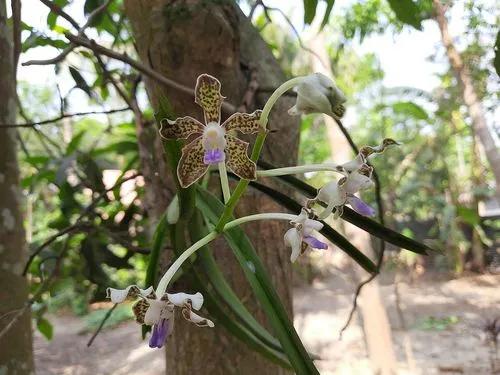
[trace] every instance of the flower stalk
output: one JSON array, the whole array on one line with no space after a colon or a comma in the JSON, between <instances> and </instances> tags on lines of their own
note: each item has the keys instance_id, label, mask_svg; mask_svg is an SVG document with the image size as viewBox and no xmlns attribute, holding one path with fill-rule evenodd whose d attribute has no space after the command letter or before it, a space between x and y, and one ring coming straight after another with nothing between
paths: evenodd
<instances>
[{"instance_id":1,"label":"flower stalk","mask_svg":"<svg viewBox=\"0 0 500 375\"><path fill-rule=\"evenodd\" d=\"M175 274L186 260L198 250L214 240L220 233L216 231L212 231L204 237L192 245L187 249L178 257L161 278L156 289L157 294L161 295L165 293L168 286ZM225 231L247 222L263 220L285 220L290 221L295 219L297 215L293 215L284 213L264 213L262 214L256 214L243 217L230 221L224 226L223 231Z\"/></svg>"},{"instance_id":2,"label":"flower stalk","mask_svg":"<svg viewBox=\"0 0 500 375\"><path fill-rule=\"evenodd\" d=\"M220 162L218 165L219 172L222 191L223 193L224 204L227 204L231 196L226 166L224 162Z\"/></svg>"},{"instance_id":3,"label":"flower stalk","mask_svg":"<svg viewBox=\"0 0 500 375\"><path fill-rule=\"evenodd\" d=\"M338 165L331 163L326 163L322 164L312 164L300 166L287 167L265 170L261 170L257 171L257 177L273 177L286 175L299 174L311 172L328 171L341 173L341 170L338 169Z\"/></svg>"}]
</instances>

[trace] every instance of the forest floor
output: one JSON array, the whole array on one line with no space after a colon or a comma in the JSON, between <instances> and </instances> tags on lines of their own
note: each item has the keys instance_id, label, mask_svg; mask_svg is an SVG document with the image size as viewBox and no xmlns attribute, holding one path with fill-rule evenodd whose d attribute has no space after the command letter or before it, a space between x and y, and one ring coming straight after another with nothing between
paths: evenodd
<instances>
[{"instance_id":1,"label":"forest floor","mask_svg":"<svg viewBox=\"0 0 500 375\"><path fill-rule=\"evenodd\" d=\"M402 329L400 316L397 312L394 283L381 281L380 291L389 315L400 374L451 374L492 374L491 359L492 353L482 329L488 318L500 317L500 276L485 275L464 277L450 280L425 275L418 281L411 284L404 282L398 284L400 303L407 329ZM49 342L38 334L35 338L35 355L38 374L76 375L105 374L157 375L164 374L164 351L150 349L146 343L138 340L138 326L133 322L126 322L102 332L89 349L86 344L91 334L82 332L85 325L82 319L68 315L49 318L54 325L54 338ZM296 288L294 296L295 325L309 350L320 356L321 360L316 362L322 374L371 374L359 313L339 341L338 334L348 314L352 301L353 283L335 275L313 283L313 285Z\"/></svg>"}]
</instances>

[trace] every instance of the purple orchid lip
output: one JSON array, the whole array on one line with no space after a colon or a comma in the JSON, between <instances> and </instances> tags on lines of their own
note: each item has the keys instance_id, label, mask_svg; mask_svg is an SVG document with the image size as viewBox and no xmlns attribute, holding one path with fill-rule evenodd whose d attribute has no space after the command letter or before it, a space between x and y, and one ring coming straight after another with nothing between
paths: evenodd
<instances>
[{"instance_id":1,"label":"purple orchid lip","mask_svg":"<svg viewBox=\"0 0 500 375\"><path fill-rule=\"evenodd\" d=\"M218 164L219 162L223 162L225 159L225 154L223 150L217 149L212 149L210 150L206 150L204 154L204 164L209 165Z\"/></svg>"},{"instance_id":2,"label":"purple orchid lip","mask_svg":"<svg viewBox=\"0 0 500 375\"><path fill-rule=\"evenodd\" d=\"M362 200L354 195L350 195L347 199L348 204L350 204L353 209L360 214L366 216L374 216L376 212L375 209L370 206Z\"/></svg>"},{"instance_id":3,"label":"purple orchid lip","mask_svg":"<svg viewBox=\"0 0 500 375\"><path fill-rule=\"evenodd\" d=\"M303 242L307 243L310 247L315 249L319 249L323 250L328 249L328 245L325 243L312 236L308 235L303 237Z\"/></svg>"},{"instance_id":4,"label":"purple orchid lip","mask_svg":"<svg viewBox=\"0 0 500 375\"><path fill-rule=\"evenodd\" d=\"M170 333L170 322L166 319L161 319L159 323L154 324L152 334L149 341L149 346L152 348L160 348L164 346Z\"/></svg>"}]
</instances>

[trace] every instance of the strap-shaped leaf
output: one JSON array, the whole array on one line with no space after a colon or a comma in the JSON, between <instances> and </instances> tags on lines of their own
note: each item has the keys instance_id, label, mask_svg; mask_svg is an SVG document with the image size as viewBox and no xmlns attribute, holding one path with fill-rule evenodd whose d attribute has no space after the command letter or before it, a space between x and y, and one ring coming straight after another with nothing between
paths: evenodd
<instances>
[{"instance_id":1,"label":"strap-shaped leaf","mask_svg":"<svg viewBox=\"0 0 500 375\"><path fill-rule=\"evenodd\" d=\"M273 362L285 368L290 368L290 364L284 354L276 350L265 343L257 337L248 329L244 325L239 323L235 318L227 313L222 307L224 304L209 286L210 284L209 280L206 276L206 272L202 272L194 264L186 262L181 268L185 271L185 275L189 280L190 284L198 291L202 293L204 297L204 304L210 313L210 316L216 320L217 326L221 326L228 330L230 333L254 350ZM178 257L186 247L184 236L186 226L186 222L178 222L171 234L175 253ZM198 250L201 251L208 251L208 248Z\"/></svg>"},{"instance_id":2,"label":"strap-shaped leaf","mask_svg":"<svg viewBox=\"0 0 500 375\"><path fill-rule=\"evenodd\" d=\"M210 251L209 246L206 246L197 252L198 256L198 261L203 268L211 285L220 297L225 303L231 311L252 334L265 343L279 352L284 353L278 340L269 333L253 316L246 308L240 300L227 281L217 264ZM207 234L202 228L203 224L198 217L202 214L200 210L195 217L195 225L191 227L190 234L193 241L197 241Z\"/></svg>"},{"instance_id":3,"label":"strap-shaped leaf","mask_svg":"<svg viewBox=\"0 0 500 375\"><path fill-rule=\"evenodd\" d=\"M311 359L294 328L280 299L272 284L270 279L259 257L256 253L250 241L243 230L238 227L236 227L224 232L224 236L241 266L248 281L265 312L268 319L280 341L284 350L297 374L319 374ZM201 198L198 204L208 219L215 225L224 210L224 205L219 201L210 193L202 188L197 188Z\"/></svg>"},{"instance_id":4,"label":"strap-shaped leaf","mask_svg":"<svg viewBox=\"0 0 500 375\"><path fill-rule=\"evenodd\" d=\"M325 222L321 221L323 223L323 227L320 233L322 234L348 255L369 273L373 273L378 272L375 264L365 255L338 232ZM281 205L293 212L300 212L302 206L289 196L262 184L255 182L250 182L251 186L264 193Z\"/></svg>"},{"instance_id":5,"label":"strap-shaped leaf","mask_svg":"<svg viewBox=\"0 0 500 375\"><path fill-rule=\"evenodd\" d=\"M343 219L377 237L394 245L419 254L427 255L427 251L435 251L426 245L403 235L393 230L388 228L373 220L357 213L348 207L344 207L343 215L340 217ZM284 176L273 177L285 182L293 187L305 196L311 198L317 195L317 189L303 181L291 175ZM258 165L265 169L274 169L274 166L264 161L259 161Z\"/></svg>"}]
</instances>

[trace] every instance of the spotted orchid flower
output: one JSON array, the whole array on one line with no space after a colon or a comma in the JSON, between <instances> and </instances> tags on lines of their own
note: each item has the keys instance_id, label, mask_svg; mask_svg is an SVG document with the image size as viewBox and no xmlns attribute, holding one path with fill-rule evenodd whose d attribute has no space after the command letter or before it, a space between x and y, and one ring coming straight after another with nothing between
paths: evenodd
<instances>
[{"instance_id":1,"label":"spotted orchid flower","mask_svg":"<svg viewBox=\"0 0 500 375\"><path fill-rule=\"evenodd\" d=\"M221 85L217 79L207 74L203 74L198 77L195 89L195 102L203 109L205 124L189 116L178 118L174 121L162 119L160 133L165 139L192 139L182 150L182 154L177 169L177 173L181 186L185 188L191 185L204 175L210 166L223 162L240 178L251 180L256 180L256 164L248 158L247 152L249 144L229 133L233 131L238 131L244 134L251 134L259 132L261 126L259 121L262 111L258 110L250 114L242 113L235 113L222 123L220 123L222 102L224 98L220 93Z\"/></svg>"},{"instance_id":2,"label":"spotted orchid flower","mask_svg":"<svg viewBox=\"0 0 500 375\"><path fill-rule=\"evenodd\" d=\"M287 111L291 115L296 115L312 113L324 113L335 117L340 118L344 115L345 109L344 105L346 99L343 93L335 84L331 79L321 73L315 73L305 77L301 83L294 89L297 93L297 99L295 105Z\"/></svg>"},{"instance_id":3,"label":"spotted orchid flower","mask_svg":"<svg viewBox=\"0 0 500 375\"><path fill-rule=\"evenodd\" d=\"M107 296L115 304L123 302L128 299L134 299L138 301L133 305L133 310L137 323L153 326L152 333L149 342L150 348L160 348L166 343L168 336L172 333L174 321L174 313L175 307L180 307L184 318L200 327L214 327L214 323L210 320L200 316L192 311L201 309L203 302L203 297L201 293L192 294L180 293L171 294L166 293L158 299L152 287L145 289L141 289L135 285L131 285L124 289L107 288Z\"/></svg>"},{"instance_id":4,"label":"spotted orchid flower","mask_svg":"<svg viewBox=\"0 0 500 375\"><path fill-rule=\"evenodd\" d=\"M286 232L284 236L284 241L287 246L292 248L292 252L290 258L291 262L295 262L299 255L300 255L306 251L308 247L315 249L319 249L324 250L328 248L328 245L315 237L315 232L321 230L324 225L320 222L309 218L308 212L303 208L301 212L296 218L296 219L290 222L293 227Z\"/></svg>"}]
</instances>

